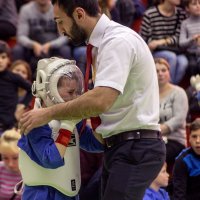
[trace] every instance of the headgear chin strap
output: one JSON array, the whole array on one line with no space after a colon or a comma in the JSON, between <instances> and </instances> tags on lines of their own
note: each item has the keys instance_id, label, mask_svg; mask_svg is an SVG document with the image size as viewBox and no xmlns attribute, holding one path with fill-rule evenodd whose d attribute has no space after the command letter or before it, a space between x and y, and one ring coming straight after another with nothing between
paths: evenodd
<instances>
[{"instance_id":1,"label":"headgear chin strap","mask_svg":"<svg viewBox=\"0 0 200 200\"><path fill-rule=\"evenodd\" d=\"M50 57L52 58L48 58L42 59L38 61L36 81L35 80L32 86L32 91L33 95L43 100L46 105L47 106L51 106L51 105L64 102L63 98L60 94L58 90L58 85L60 79L61 81L61 78L65 77L65 79L69 80L69 86L71 80L75 80L77 84L76 85L75 91L77 95L77 96L82 94L83 92L83 77L82 73L78 67L76 66L76 62L73 60L63 59L56 57ZM68 84L67 87L69 87Z\"/></svg>"}]
</instances>

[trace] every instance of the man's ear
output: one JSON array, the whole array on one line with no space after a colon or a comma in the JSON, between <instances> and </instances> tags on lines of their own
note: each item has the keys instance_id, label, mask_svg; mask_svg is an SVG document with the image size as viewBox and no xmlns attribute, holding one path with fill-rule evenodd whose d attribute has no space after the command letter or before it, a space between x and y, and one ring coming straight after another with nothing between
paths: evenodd
<instances>
[{"instance_id":1,"label":"man's ear","mask_svg":"<svg viewBox=\"0 0 200 200\"><path fill-rule=\"evenodd\" d=\"M81 21L83 21L85 18L86 14L84 9L80 7L79 7L75 8L75 9L73 13L73 16L76 22Z\"/></svg>"}]
</instances>

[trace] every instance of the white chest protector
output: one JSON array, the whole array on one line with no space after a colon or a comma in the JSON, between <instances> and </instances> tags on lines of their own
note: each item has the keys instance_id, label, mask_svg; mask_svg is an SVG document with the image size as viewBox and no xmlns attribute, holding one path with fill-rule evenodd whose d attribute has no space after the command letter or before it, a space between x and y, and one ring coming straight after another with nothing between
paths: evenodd
<instances>
[{"instance_id":1,"label":"white chest protector","mask_svg":"<svg viewBox=\"0 0 200 200\"><path fill-rule=\"evenodd\" d=\"M38 62L37 70L37 74L36 81L34 81L32 88L33 93L36 97L44 102L47 107L58 103L62 103L73 99L77 97L83 93L83 76L79 68L75 65L75 61L72 61L55 57L43 59ZM35 186L46 185L51 186L55 188L64 194L68 196L76 196L80 188L81 183L80 166L79 137L76 128L69 131L74 130L72 134L70 142L67 147L64 157L65 165L56 169L49 169L42 167L33 161L31 159L23 150L20 151L19 156L19 165L23 180L26 185L31 186ZM52 137L55 142L57 135L58 131L60 128L60 122L53 120L49 124L52 129ZM35 103L35 107L41 107L40 103L36 101Z\"/></svg>"},{"instance_id":2,"label":"white chest protector","mask_svg":"<svg viewBox=\"0 0 200 200\"><path fill-rule=\"evenodd\" d=\"M20 150L19 157L19 166L22 176L24 183L29 186L35 186L46 185L54 187L62 193L68 196L74 196L78 194L80 188L81 182L80 163L79 142L79 138L76 128L73 132L70 142L65 153L64 158L65 165L56 169L49 169L42 167L30 159L28 155L22 150ZM55 138L56 136L54 131L53 130L54 134L51 135ZM55 122L50 122L55 124ZM57 120L56 123L58 123Z\"/></svg>"}]
</instances>

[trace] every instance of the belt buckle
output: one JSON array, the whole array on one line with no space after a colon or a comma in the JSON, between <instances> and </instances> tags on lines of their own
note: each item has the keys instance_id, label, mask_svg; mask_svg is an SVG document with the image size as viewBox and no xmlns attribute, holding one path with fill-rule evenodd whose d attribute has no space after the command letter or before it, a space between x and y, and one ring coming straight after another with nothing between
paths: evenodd
<instances>
[{"instance_id":1,"label":"belt buckle","mask_svg":"<svg viewBox=\"0 0 200 200\"><path fill-rule=\"evenodd\" d=\"M110 139L106 139L105 142L107 147L109 148L113 146L113 141L110 137Z\"/></svg>"},{"instance_id":2,"label":"belt buckle","mask_svg":"<svg viewBox=\"0 0 200 200\"><path fill-rule=\"evenodd\" d=\"M137 131L134 136L134 140L135 138L136 140L141 139L141 133L138 131Z\"/></svg>"}]
</instances>

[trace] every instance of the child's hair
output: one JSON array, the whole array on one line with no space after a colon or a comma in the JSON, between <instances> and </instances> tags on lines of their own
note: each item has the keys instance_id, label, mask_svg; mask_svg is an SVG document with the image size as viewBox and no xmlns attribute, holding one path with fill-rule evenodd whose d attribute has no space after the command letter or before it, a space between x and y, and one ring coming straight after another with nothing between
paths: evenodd
<instances>
[{"instance_id":1,"label":"child's hair","mask_svg":"<svg viewBox=\"0 0 200 200\"><path fill-rule=\"evenodd\" d=\"M191 132L191 131L195 131L199 129L200 129L200 118L195 119L191 124L190 127L190 134Z\"/></svg>"},{"instance_id":2,"label":"child's hair","mask_svg":"<svg viewBox=\"0 0 200 200\"><path fill-rule=\"evenodd\" d=\"M157 64L162 64L166 66L168 69L169 71L170 67L170 66L168 62L163 58L154 58L154 59L155 64L159 63Z\"/></svg>"},{"instance_id":3,"label":"child's hair","mask_svg":"<svg viewBox=\"0 0 200 200\"><path fill-rule=\"evenodd\" d=\"M0 41L0 54L5 53L10 57L10 48L7 43L1 40Z\"/></svg>"},{"instance_id":4,"label":"child's hair","mask_svg":"<svg viewBox=\"0 0 200 200\"><path fill-rule=\"evenodd\" d=\"M9 130L8 130L3 133L0 138L0 152L1 154L5 152L12 151L10 152L18 153L19 151L19 147L17 145L18 141L21 137L20 132L15 129L14 128Z\"/></svg>"},{"instance_id":5,"label":"child's hair","mask_svg":"<svg viewBox=\"0 0 200 200\"><path fill-rule=\"evenodd\" d=\"M28 80L31 81L32 81L32 72L30 66L26 61L22 60L18 60L14 61L10 67L11 72L17 65L21 65L25 66L26 69L28 74Z\"/></svg>"}]
</instances>

